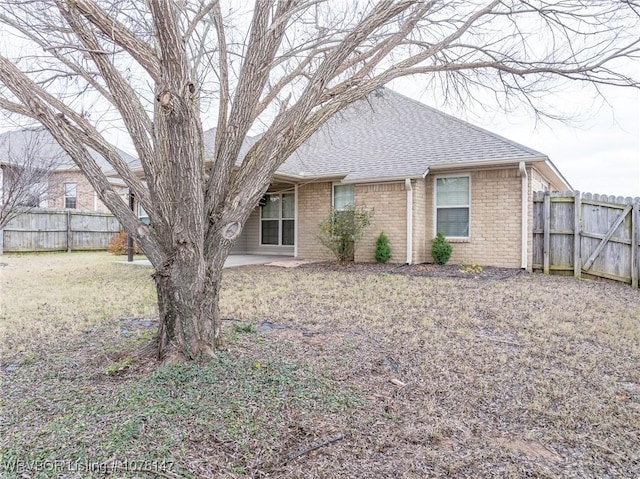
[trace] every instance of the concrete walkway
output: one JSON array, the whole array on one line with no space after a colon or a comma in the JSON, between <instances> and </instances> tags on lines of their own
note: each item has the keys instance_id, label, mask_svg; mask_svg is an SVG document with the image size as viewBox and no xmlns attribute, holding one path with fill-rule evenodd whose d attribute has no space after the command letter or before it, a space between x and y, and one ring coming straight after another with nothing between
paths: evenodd
<instances>
[{"instance_id":1,"label":"concrete walkway","mask_svg":"<svg viewBox=\"0 0 640 479\"><path fill-rule=\"evenodd\" d=\"M270 264L286 267L300 264L302 262L292 257L287 256L261 255L253 255L235 254L233 255L229 255L223 267L226 268L249 265ZM123 261L119 261L119 263L136 266L151 266L151 263L146 259L144 260L134 260L133 262Z\"/></svg>"}]
</instances>

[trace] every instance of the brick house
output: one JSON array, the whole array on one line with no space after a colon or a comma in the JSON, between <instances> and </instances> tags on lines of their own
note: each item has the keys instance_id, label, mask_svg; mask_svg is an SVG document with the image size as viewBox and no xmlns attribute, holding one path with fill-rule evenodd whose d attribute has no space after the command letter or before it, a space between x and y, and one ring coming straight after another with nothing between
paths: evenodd
<instances>
[{"instance_id":1,"label":"brick house","mask_svg":"<svg viewBox=\"0 0 640 479\"><path fill-rule=\"evenodd\" d=\"M392 253L391 261L397 263L431 262L431 242L437 231L443 231L453 246L452 263L468 260L484 265L532 269L532 193L541 190L570 190L571 186L546 155L458 119L383 87L364 101L355 103L333 118L280 167L271 184L264 205L256 208L235 244L233 253L258 254L281 254L307 259L331 259L331 254L318 242L319 223L328 216L333 208L339 209L349 203L374 208L372 223L356 250L355 261L373 262L375 241L381 231L389 237ZM205 137L212 141L214 133L211 129Z\"/></svg>"},{"instance_id":2,"label":"brick house","mask_svg":"<svg viewBox=\"0 0 640 479\"><path fill-rule=\"evenodd\" d=\"M72 160L62 149L50 134L41 127L11 131L0 134L0 186L3 191L8 191L8 183L11 179L11 171L23 167L40 167L51 171L46 180L47 184L34 188L34 198L32 206L61 209L75 209L99 212L108 212L107 208L99 199L94 189ZM128 202L126 185L120 179L110 179L116 190L120 192L124 200ZM104 172L113 169L97 152L89 151ZM120 155L128 162L133 164L138 160L119 149Z\"/></svg>"}]
</instances>

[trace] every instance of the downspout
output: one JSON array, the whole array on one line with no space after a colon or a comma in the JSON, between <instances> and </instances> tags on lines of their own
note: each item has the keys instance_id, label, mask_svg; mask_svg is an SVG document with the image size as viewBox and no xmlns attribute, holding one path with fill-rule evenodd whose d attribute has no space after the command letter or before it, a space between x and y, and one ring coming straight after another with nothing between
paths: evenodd
<instances>
[{"instance_id":1,"label":"downspout","mask_svg":"<svg viewBox=\"0 0 640 479\"><path fill-rule=\"evenodd\" d=\"M405 179L406 201L406 222L406 252L407 250L406 259L406 264L408 265L412 264L413 242L412 243L413 229L413 200L411 180L410 178Z\"/></svg>"},{"instance_id":2,"label":"downspout","mask_svg":"<svg viewBox=\"0 0 640 479\"><path fill-rule=\"evenodd\" d=\"M294 258L298 258L298 233L299 229L298 224L298 186L297 182L294 186Z\"/></svg>"},{"instance_id":3,"label":"downspout","mask_svg":"<svg viewBox=\"0 0 640 479\"><path fill-rule=\"evenodd\" d=\"M521 206L522 210L521 229L521 268L526 270L528 265L528 175L526 169L525 161L519 161L519 176L521 176L521 194L522 198L521 200L522 204Z\"/></svg>"}]
</instances>

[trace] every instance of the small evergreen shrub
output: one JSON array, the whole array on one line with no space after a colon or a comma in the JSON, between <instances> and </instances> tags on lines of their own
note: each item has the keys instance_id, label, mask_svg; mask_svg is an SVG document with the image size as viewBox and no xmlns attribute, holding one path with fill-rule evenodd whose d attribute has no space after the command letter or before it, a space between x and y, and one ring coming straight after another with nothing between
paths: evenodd
<instances>
[{"instance_id":1,"label":"small evergreen shrub","mask_svg":"<svg viewBox=\"0 0 640 479\"><path fill-rule=\"evenodd\" d=\"M375 258L377 263L387 263L391 257L391 250L388 238L382 231L376 240Z\"/></svg>"},{"instance_id":2,"label":"small evergreen shrub","mask_svg":"<svg viewBox=\"0 0 640 479\"><path fill-rule=\"evenodd\" d=\"M114 235L107 247L108 252L114 255L128 255L127 240L127 232L121 232ZM137 255L142 254L141 250L134 241L134 253Z\"/></svg>"},{"instance_id":3,"label":"small evergreen shrub","mask_svg":"<svg viewBox=\"0 0 640 479\"><path fill-rule=\"evenodd\" d=\"M444 236L443 232L438 232L436 238L433 240L431 253L435 263L441 265L446 264L449 260L452 253L452 246L447 241Z\"/></svg>"}]
</instances>

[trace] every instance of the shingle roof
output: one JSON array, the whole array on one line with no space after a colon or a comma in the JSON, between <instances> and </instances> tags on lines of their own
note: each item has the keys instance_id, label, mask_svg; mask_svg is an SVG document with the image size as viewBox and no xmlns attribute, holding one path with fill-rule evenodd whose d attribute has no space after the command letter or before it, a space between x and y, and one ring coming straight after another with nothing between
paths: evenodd
<instances>
[{"instance_id":1,"label":"shingle roof","mask_svg":"<svg viewBox=\"0 0 640 479\"><path fill-rule=\"evenodd\" d=\"M366 99L354 103L332 118L278 168L278 173L300 177L337 176L346 181L369 180L379 178L401 178L422 176L431 168L505 160L538 160L547 159L544 154L454 117L386 88L380 88ZM60 157L60 169L76 169L75 165L45 129L35 128L0 134L0 163L7 159L7 145L11 143L14 153L17 146L24 149L30 139L36 138L43 158ZM213 158L216 128L211 128L203 133L206 158ZM250 148L259 139L259 135L245 138L238 160L239 164ZM104 171L112 173L114 169L99 155L90 149L92 155ZM117 150L132 168L140 168L140 161L121 150Z\"/></svg>"},{"instance_id":2,"label":"shingle roof","mask_svg":"<svg viewBox=\"0 0 640 479\"><path fill-rule=\"evenodd\" d=\"M24 164L28 161L30 166L52 167L56 170L78 170L78 168L70 157L60 146L50 133L42 127L26 128L19 130L11 131L0 134L0 163ZM106 172L114 169L103 157L90 148L89 152L102 170ZM138 162L136 158L121 150L116 147L116 150L127 163L133 166Z\"/></svg>"},{"instance_id":3,"label":"shingle roof","mask_svg":"<svg viewBox=\"0 0 640 479\"><path fill-rule=\"evenodd\" d=\"M428 169L441 166L500 160L542 159L547 157L541 153L449 115L386 88L381 88L364 100L356 102L331 119L287 160L277 171L291 175L312 176L346 174L344 181L381 178L412 177L423 175Z\"/></svg>"},{"instance_id":4,"label":"shingle roof","mask_svg":"<svg viewBox=\"0 0 640 479\"><path fill-rule=\"evenodd\" d=\"M215 139L217 128L214 127L203 132L203 141L205 153L205 157L208 159L212 159L215 154ZM258 141L261 135L255 136L246 136L240 150L237 162L238 166L240 164L251 147Z\"/></svg>"}]
</instances>

